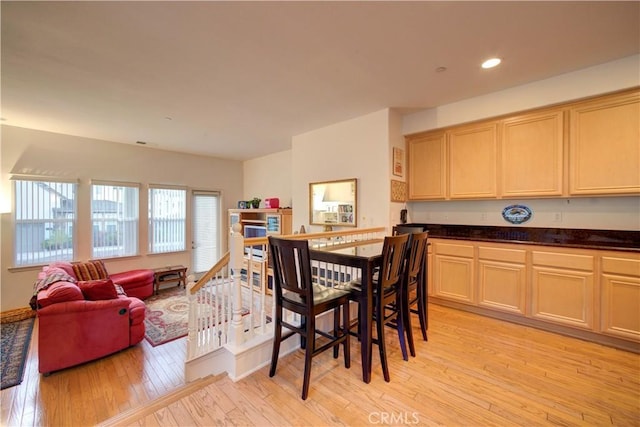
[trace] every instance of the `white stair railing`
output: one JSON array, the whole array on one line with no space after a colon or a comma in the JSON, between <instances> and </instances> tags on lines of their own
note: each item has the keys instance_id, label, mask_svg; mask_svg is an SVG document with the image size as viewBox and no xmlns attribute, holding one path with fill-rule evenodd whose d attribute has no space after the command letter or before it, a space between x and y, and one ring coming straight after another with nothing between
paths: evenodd
<instances>
[{"instance_id":1,"label":"white stair railing","mask_svg":"<svg viewBox=\"0 0 640 427\"><path fill-rule=\"evenodd\" d=\"M208 272L195 283L190 276L186 291L189 304L189 321L187 341L187 362L210 353L226 345L237 346L249 344L253 338L272 334L273 306L270 285L270 277L267 262L268 238L256 238L244 239L237 224L229 240L230 251ZM347 231L289 235L285 238L309 240L312 247L341 246L347 247L381 240L387 229L383 227L364 229L354 229ZM314 263L314 275L319 283L329 286L354 280L359 277L359 271L342 266L324 263Z\"/></svg>"}]
</instances>

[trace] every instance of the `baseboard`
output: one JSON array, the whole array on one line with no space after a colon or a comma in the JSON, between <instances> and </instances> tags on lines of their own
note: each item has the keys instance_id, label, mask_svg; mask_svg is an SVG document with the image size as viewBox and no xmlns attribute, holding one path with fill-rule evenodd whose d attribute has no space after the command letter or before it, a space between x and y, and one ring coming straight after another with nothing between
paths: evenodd
<instances>
[{"instance_id":1,"label":"baseboard","mask_svg":"<svg viewBox=\"0 0 640 427\"><path fill-rule=\"evenodd\" d=\"M36 312L29 307L24 307L0 312L0 324L10 323L31 318L36 316Z\"/></svg>"}]
</instances>

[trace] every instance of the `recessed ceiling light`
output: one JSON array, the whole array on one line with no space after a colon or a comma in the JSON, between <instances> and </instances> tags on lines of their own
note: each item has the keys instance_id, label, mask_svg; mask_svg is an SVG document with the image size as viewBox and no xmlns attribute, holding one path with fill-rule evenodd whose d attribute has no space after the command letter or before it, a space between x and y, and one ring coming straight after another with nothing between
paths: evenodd
<instances>
[{"instance_id":1,"label":"recessed ceiling light","mask_svg":"<svg viewBox=\"0 0 640 427\"><path fill-rule=\"evenodd\" d=\"M500 64L501 63L501 59L499 58L490 58L482 63L482 68L487 69L492 68Z\"/></svg>"}]
</instances>

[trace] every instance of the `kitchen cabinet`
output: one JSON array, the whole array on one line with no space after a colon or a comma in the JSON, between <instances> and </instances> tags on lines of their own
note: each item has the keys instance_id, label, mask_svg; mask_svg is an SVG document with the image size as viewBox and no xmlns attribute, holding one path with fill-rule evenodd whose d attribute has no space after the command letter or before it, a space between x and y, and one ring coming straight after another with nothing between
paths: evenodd
<instances>
[{"instance_id":1,"label":"kitchen cabinet","mask_svg":"<svg viewBox=\"0 0 640 427\"><path fill-rule=\"evenodd\" d=\"M479 245L478 250L478 304L492 309L525 315L526 291L526 251L512 246L488 245Z\"/></svg>"},{"instance_id":2,"label":"kitchen cabinet","mask_svg":"<svg viewBox=\"0 0 640 427\"><path fill-rule=\"evenodd\" d=\"M429 238L431 250L428 254L428 285L429 301L556 332L560 332L609 345L640 351L640 252L561 247L533 244L525 244L439 238Z\"/></svg>"},{"instance_id":3,"label":"kitchen cabinet","mask_svg":"<svg viewBox=\"0 0 640 427\"><path fill-rule=\"evenodd\" d=\"M448 144L449 160L448 168L449 174L449 198L454 199L483 198L496 198L498 194L497 182L498 152L497 122L488 122L456 128L450 131L448 136L449 140Z\"/></svg>"},{"instance_id":4,"label":"kitchen cabinet","mask_svg":"<svg viewBox=\"0 0 640 427\"><path fill-rule=\"evenodd\" d=\"M531 290L532 294L531 309L531 316L547 321L585 329L592 330L594 326L594 256L589 254L576 253L569 249L558 251L536 250L532 252L532 277Z\"/></svg>"},{"instance_id":5,"label":"kitchen cabinet","mask_svg":"<svg viewBox=\"0 0 640 427\"><path fill-rule=\"evenodd\" d=\"M602 293L601 308L602 312L601 319L601 329L602 333L640 342L640 254L634 255L630 254L608 253L602 257L601 263L602 267L601 279Z\"/></svg>"},{"instance_id":6,"label":"kitchen cabinet","mask_svg":"<svg viewBox=\"0 0 640 427\"><path fill-rule=\"evenodd\" d=\"M559 197L593 195L640 195L640 90L636 89L529 111L475 123L455 126L407 136L408 156L408 184L410 201L430 200L486 199L533 197Z\"/></svg>"},{"instance_id":7,"label":"kitchen cabinet","mask_svg":"<svg viewBox=\"0 0 640 427\"><path fill-rule=\"evenodd\" d=\"M571 124L569 137L570 167L570 193L575 195L600 194L627 194L640 192L640 92L636 92L609 96L577 104L570 109L570 120Z\"/></svg>"},{"instance_id":8,"label":"kitchen cabinet","mask_svg":"<svg viewBox=\"0 0 640 427\"><path fill-rule=\"evenodd\" d=\"M474 303L475 298L474 295L475 282L474 277L474 246L460 242L450 243L447 241L431 240L433 247L433 252L432 257L433 263L433 295L440 297L466 303Z\"/></svg>"},{"instance_id":9,"label":"kitchen cabinet","mask_svg":"<svg viewBox=\"0 0 640 427\"><path fill-rule=\"evenodd\" d=\"M444 199L447 194L446 136L445 132L436 132L436 133L408 139L408 196L409 200L430 200Z\"/></svg>"},{"instance_id":10,"label":"kitchen cabinet","mask_svg":"<svg viewBox=\"0 0 640 427\"><path fill-rule=\"evenodd\" d=\"M501 147L502 151L501 162L501 169L502 197L559 196L563 194L563 169L564 113L562 109L553 109L538 113L528 114L501 121L502 132Z\"/></svg>"}]
</instances>

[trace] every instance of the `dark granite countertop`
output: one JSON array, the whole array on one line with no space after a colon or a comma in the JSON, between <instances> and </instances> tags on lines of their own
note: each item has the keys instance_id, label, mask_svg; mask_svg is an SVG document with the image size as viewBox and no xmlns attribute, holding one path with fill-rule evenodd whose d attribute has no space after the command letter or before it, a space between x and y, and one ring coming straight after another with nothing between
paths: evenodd
<instances>
[{"instance_id":1,"label":"dark granite countertop","mask_svg":"<svg viewBox=\"0 0 640 427\"><path fill-rule=\"evenodd\" d=\"M640 252L640 231L610 230L582 229L545 228L525 227L491 226L434 224L420 223L412 223L403 225L423 227L429 231L429 237L465 240L486 241L506 243L532 244L543 245L593 249L614 250Z\"/></svg>"}]
</instances>

